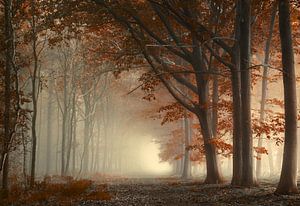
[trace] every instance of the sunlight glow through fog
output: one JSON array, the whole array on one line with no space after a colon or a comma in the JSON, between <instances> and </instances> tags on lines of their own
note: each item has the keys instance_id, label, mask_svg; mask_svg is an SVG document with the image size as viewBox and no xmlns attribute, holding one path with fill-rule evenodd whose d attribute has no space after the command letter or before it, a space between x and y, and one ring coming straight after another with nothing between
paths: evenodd
<instances>
[{"instance_id":1,"label":"sunlight glow through fog","mask_svg":"<svg viewBox=\"0 0 300 206\"><path fill-rule=\"evenodd\" d=\"M141 160L143 166L143 170L149 172L153 174L157 174L162 175L170 173L172 169L169 163L166 163L160 162L159 155L159 145L154 143L155 142L148 141L150 142L146 142L142 144L144 145L140 145L140 162Z\"/></svg>"}]
</instances>

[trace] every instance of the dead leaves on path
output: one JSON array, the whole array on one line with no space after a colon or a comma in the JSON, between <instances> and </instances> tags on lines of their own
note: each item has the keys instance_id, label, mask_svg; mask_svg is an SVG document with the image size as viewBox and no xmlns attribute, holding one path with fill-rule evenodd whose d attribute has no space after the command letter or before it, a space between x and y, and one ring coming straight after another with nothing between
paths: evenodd
<instances>
[{"instance_id":1,"label":"dead leaves on path","mask_svg":"<svg viewBox=\"0 0 300 206\"><path fill-rule=\"evenodd\" d=\"M34 189L30 190L25 190L22 188L15 186L12 189L10 193L11 194L5 201L4 205L41 205L47 204L52 205L71 205L74 203L81 201L86 201L93 200L91 201L100 200L107 201L112 199L111 195L108 191L107 184L100 184L94 185L92 180L77 180L71 179L66 182L52 183L47 181L43 181L36 184Z\"/></svg>"}]
</instances>

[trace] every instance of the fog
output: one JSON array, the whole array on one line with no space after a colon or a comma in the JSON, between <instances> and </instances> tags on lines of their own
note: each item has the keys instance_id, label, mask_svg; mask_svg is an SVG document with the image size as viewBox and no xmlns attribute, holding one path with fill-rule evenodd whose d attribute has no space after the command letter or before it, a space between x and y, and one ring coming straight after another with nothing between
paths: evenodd
<instances>
[{"instance_id":1,"label":"fog","mask_svg":"<svg viewBox=\"0 0 300 206\"><path fill-rule=\"evenodd\" d=\"M190 114L189 121L190 134L189 143L185 143L184 136L185 118L178 117L162 125L165 114L159 112L161 107L174 104L174 100L163 85L155 86L156 99L151 96L153 92L141 88L141 75L148 70L144 68L118 73L114 73L115 65L104 63L90 66L82 53L86 52L80 41L70 41L68 45L48 49L43 58L44 62L41 66L40 77L46 79L42 84L38 97L36 130L37 136L36 174L38 179L42 179L46 176L61 175L82 178L98 176L135 177L182 177L185 161L187 161L188 176L192 178L203 178L206 173L205 156L196 145L203 141L199 137L199 123L195 116ZM279 140L284 134L280 133L270 138L263 137L263 146L268 153L260 155L255 152L253 157L254 169L255 174L258 161L262 164L260 178L275 178L279 176L282 159L282 144ZM29 134L12 155L17 161L12 166L18 174L22 173L26 175L30 173L31 163L31 142ZM232 174L232 154L226 155L220 149L218 157L218 161L224 177L229 180ZM261 84L259 80L252 88L252 105L253 117L259 117L261 90ZM282 99L283 93L280 80L269 83L268 97ZM227 144L232 144L232 134L228 131L222 138ZM283 112L283 108L277 105L271 105L266 108L275 112ZM31 87L26 80L22 85L29 94ZM258 135L254 134L254 146L258 147ZM185 160L186 146L191 147L188 152L189 157ZM25 107L32 111L32 103L27 103ZM225 115L232 115L228 111ZM220 116L226 120L227 116ZM173 146L167 143L172 142ZM276 76L276 71L272 71Z\"/></svg>"}]
</instances>

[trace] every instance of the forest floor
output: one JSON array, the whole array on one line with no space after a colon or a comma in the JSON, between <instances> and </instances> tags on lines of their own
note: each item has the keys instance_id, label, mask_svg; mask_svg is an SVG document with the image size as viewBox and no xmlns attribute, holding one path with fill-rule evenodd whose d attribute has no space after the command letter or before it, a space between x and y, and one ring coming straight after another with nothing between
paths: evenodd
<instances>
[{"instance_id":1,"label":"forest floor","mask_svg":"<svg viewBox=\"0 0 300 206\"><path fill-rule=\"evenodd\" d=\"M300 195L288 196L279 196L274 194L276 184L271 182L263 181L258 187L250 188L232 188L229 184L217 185L206 185L196 180L184 181L174 178L119 178L102 181L93 181L85 180L68 182L69 187L61 183L57 184L52 183L47 185L42 183L38 185L36 190L28 192L26 194L19 194L15 191L13 196L16 198L1 204L14 206L21 205L35 205L56 206L61 205L92 206L97 205L104 206L182 206L192 206L205 205L209 206L236 205L251 205L255 206L264 205L268 206L295 205L300 205Z\"/></svg>"}]
</instances>

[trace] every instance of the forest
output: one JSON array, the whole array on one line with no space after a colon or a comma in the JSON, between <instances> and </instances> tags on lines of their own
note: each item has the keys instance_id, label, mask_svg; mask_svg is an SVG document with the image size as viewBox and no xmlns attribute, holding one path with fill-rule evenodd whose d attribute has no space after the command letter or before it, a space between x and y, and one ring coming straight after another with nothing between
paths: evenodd
<instances>
[{"instance_id":1,"label":"forest","mask_svg":"<svg viewBox=\"0 0 300 206\"><path fill-rule=\"evenodd\" d=\"M0 0L0 185L0 205L79 205L171 205L300 205L299 181L300 169L300 123L300 96L300 40L300 0L34 0Z\"/></svg>"}]
</instances>

